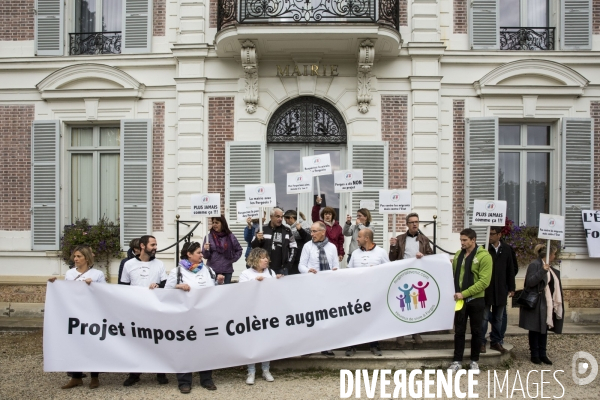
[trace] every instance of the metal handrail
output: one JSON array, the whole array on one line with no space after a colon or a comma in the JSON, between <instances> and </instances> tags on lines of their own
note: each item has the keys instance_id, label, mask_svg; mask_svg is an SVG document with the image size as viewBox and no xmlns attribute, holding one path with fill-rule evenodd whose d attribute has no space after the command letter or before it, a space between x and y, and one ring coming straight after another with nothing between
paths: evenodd
<instances>
[{"instance_id":1,"label":"metal handrail","mask_svg":"<svg viewBox=\"0 0 600 400\"><path fill-rule=\"evenodd\" d=\"M171 245L163 249L157 250L157 254L163 252L175 246L176 246L175 263L176 268L178 264L179 252L179 245L182 241L189 242L196 228L200 225L201 221L185 221L179 220L180 215L176 215L176 237L179 238L179 225L181 224L185 225L189 227L188 223L196 223L192 229L188 233Z\"/></svg>"}]
</instances>

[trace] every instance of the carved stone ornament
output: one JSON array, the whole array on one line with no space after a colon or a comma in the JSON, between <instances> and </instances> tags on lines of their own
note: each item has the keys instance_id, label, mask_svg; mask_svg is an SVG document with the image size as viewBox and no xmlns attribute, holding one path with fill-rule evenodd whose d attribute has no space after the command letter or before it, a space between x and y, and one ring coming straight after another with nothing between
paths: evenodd
<instances>
[{"instance_id":1,"label":"carved stone ornament","mask_svg":"<svg viewBox=\"0 0 600 400\"><path fill-rule=\"evenodd\" d=\"M359 55L357 80L358 84L357 91L357 97L359 112L364 114L368 112L371 101L373 96L370 92L371 88L371 73L374 61L375 53L373 41L367 39L360 44Z\"/></svg>"},{"instance_id":2,"label":"carved stone ornament","mask_svg":"<svg viewBox=\"0 0 600 400\"><path fill-rule=\"evenodd\" d=\"M242 43L241 54L242 67L243 67L245 75L245 93L244 98L247 113L252 114L256 111L259 97L258 96L258 64L256 54L256 46L252 41L247 40Z\"/></svg>"}]
</instances>

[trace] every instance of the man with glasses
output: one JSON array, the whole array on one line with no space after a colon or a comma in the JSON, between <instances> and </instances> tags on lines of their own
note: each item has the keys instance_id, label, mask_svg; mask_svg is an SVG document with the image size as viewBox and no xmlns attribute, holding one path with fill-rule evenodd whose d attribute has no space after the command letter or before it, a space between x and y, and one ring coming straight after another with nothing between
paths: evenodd
<instances>
[{"instance_id":1,"label":"man with glasses","mask_svg":"<svg viewBox=\"0 0 600 400\"><path fill-rule=\"evenodd\" d=\"M428 238L419 231L419 217L417 213L411 213L406 216L406 223L408 228L407 232L395 238L390 238L390 244L389 259L392 261L413 258L421 259L424 255L429 255L434 254ZM412 336L416 344L423 344L420 334L413 334ZM396 340L399 345L405 345L404 337L398 337Z\"/></svg>"},{"instance_id":2,"label":"man with glasses","mask_svg":"<svg viewBox=\"0 0 600 400\"><path fill-rule=\"evenodd\" d=\"M511 247L500 240L502 235L502 227L496 226L490 227L490 235L488 249L493 261L493 266L490 284L485 291L485 306L481 331L481 353L486 353L486 347L487 341L485 337L488 327L488 321L491 325L490 340L490 349L498 351L503 354L508 351L502 346L503 334L502 329L503 321L503 317L507 304L507 297L513 297L515 290L515 273L513 261L513 253Z\"/></svg>"},{"instance_id":3,"label":"man with glasses","mask_svg":"<svg viewBox=\"0 0 600 400\"><path fill-rule=\"evenodd\" d=\"M251 248L262 248L266 250L270 258L270 268L277 274L287 275L292 266L297 246L294 235L288 227L283 224L283 209L276 207L271 210L269 224L263 226L263 232L257 232L255 237L251 244Z\"/></svg>"}]
</instances>

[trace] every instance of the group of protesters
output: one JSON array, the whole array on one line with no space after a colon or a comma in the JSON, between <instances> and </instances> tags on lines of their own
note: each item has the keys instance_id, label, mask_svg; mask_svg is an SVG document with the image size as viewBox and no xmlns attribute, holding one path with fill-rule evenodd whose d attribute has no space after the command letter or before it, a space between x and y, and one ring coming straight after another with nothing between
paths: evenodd
<instances>
[{"instance_id":1,"label":"group of protesters","mask_svg":"<svg viewBox=\"0 0 600 400\"><path fill-rule=\"evenodd\" d=\"M248 247L245 255L247 268L239 277L239 283L255 280L278 279L286 275L313 273L339 269L344 257L344 236L351 237L347 259L347 268L373 267L393 261L412 258L419 259L434 253L430 240L419 230L419 215L413 212L406 216L406 232L390 239L390 251L386 251L375 243L370 211L364 207L357 211L355 222L349 214L342 229L336 218L336 210L330 207L321 207L322 199L318 196L312 210L312 226L307 221L303 214L293 210L285 211L277 207L271 210L268 222L261 227L258 219L248 219L244 234ZM448 370L459 371L462 367L467 319L470 323L471 336L470 370L479 371L479 355L487 351L486 331L491 324L490 349L503 353L507 351L503 346L507 323L507 299L515 295L515 277L519 269L514 250L501 240L502 227L491 227L487 249L477 243L476 231L468 228L460 232L461 250L457 251L452 262L456 307L454 322L454 356ZM179 265L167 274L163 263L155 257L158 243L153 236L147 235L131 241L127 258L120 263L118 284L145 287L150 289L163 288L187 291L231 283L233 264L241 258L243 250L235 235L231 232L224 216L212 217L212 226L203 243L186 242L181 251ZM519 326L529 331L529 341L532 363L552 364L546 353L548 329L561 334L563 313L560 273L550 265L557 251L540 244L534 251L539 257L528 266L525 278L525 288L542 294L534 309L521 308ZM65 276L65 280L105 283L104 275L93 267L93 253L89 247L79 246L72 251L74 266ZM190 393L192 384L192 372L176 374L180 393ZM209 390L216 390L211 371L200 371L200 385ZM70 372L71 379L62 389L72 388L83 384L81 372ZM247 367L247 385L255 384L255 365L250 363ZM262 377L269 382L275 381L269 370L269 362L262 362ZM140 381L140 373L130 373L123 384L130 386ZM382 355L379 342L369 343L371 353L376 356ZM92 372L90 388L99 387L98 372ZM168 380L165 374L157 374L158 384L167 384ZM345 355L351 357L357 352L353 346L346 349ZM424 342L419 333L414 333L413 338L418 345ZM334 351L326 350L320 353L327 357L335 357ZM405 337L395 339L401 345L405 345ZM544 261L548 251L550 263Z\"/></svg>"}]
</instances>

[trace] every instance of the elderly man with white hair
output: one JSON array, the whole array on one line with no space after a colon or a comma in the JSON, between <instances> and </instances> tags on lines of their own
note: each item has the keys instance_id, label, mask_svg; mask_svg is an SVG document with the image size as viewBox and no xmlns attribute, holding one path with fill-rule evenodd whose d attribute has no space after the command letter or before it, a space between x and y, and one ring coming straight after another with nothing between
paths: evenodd
<instances>
[{"instance_id":1,"label":"elderly man with white hair","mask_svg":"<svg viewBox=\"0 0 600 400\"><path fill-rule=\"evenodd\" d=\"M263 232L257 232L255 237L251 244L251 248L262 248L266 250L270 258L270 268L277 274L288 275L293 263L295 253L297 250L297 244L293 234L289 227L283 225L283 210L278 207L274 207L270 214L270 222L263 226Z\"/></svg>"}]
</instances>

